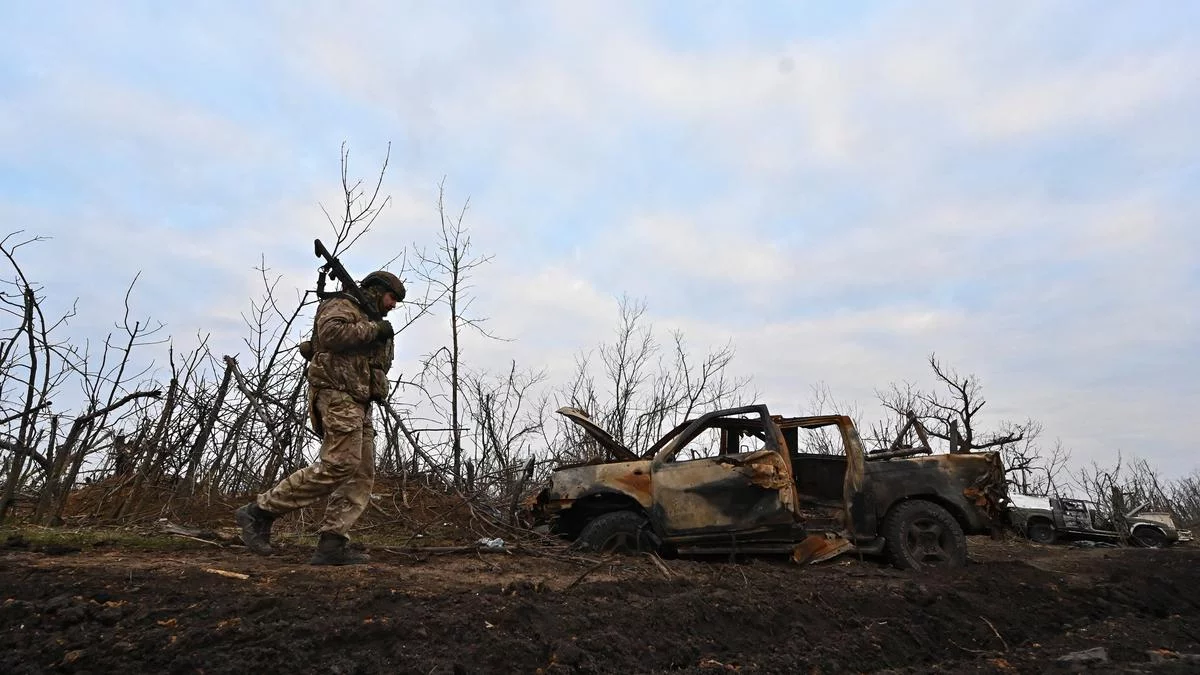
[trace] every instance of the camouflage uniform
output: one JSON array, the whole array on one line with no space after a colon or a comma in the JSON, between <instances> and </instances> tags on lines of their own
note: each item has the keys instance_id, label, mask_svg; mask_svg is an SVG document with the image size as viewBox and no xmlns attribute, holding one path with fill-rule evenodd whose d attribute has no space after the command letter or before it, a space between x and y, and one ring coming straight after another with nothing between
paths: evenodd
<instances>
[{"instance_id":1,"label":"camouflage uniform","mask_svg":"<svg viewBox=\"0 0 1200 675\"><path fill-rule=\"evenodd\" d=\"M339 296L322 301L316 313L312 344L312 353L307 375L309 386L308 407L313 428L323 439L317 462L291 474L272 489L257 496L256 502L259 508L277 515L310 505L325 497L329 498L320 532L344 536L368 505L374 478L374 431L371 421L370 401L385 400L389 388L387 373L394 356L393 339L377 340L377 326L353 300ZM383 290L366 288L369 301L377 302Z\"/></svg>"}]
</instances>

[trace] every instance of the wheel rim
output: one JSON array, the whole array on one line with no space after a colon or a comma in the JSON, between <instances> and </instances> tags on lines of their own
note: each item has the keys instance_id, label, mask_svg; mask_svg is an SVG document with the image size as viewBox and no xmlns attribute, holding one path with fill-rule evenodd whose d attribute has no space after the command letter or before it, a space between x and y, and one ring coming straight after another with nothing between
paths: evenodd
<instances>
[{"instance_id":1,"label":"wheel rim","mask_svg":"<svg viewBox=\"0 0 1200 675\"><path fill-rule=\"evenodd\" d=\"M615 532L606 539L599 548L599 552L604 553L634 553L639 551L637 533L622 531L620 532Z\"/></svg>"},{"instance_id":2,"label":"wheel rim","mask_svg":"<svg viewBox=\"0 0 1200 675\"><path fill-rule=\"evenodd\" d=\"M918 518L911 522L906 530L905 547L910 556L919 564L927 566L941 566L950 564L952 560L950 549L950 542L951 534L945 526L937 520L932 518Z\"/></svg>"},{"instance_id":3,"label":"wheel rim","mask_svg":"<svg viewBox=\"0 0 1200 675\"><path fill-rule=\"evenodd\" d=\"M1031 526L1029 532L1031 540L1038 543L1048 543L1051 539L1051 535L1052 531L1047 526L1040 524Z\"/></svg>"}]
</instances>

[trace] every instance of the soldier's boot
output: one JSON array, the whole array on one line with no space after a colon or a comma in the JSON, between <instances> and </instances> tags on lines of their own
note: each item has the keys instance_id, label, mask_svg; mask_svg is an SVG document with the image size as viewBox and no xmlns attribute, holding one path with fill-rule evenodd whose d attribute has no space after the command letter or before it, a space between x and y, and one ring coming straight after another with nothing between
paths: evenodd
<instances>
[{"instance_id":1,"label":"soldier's boot","mask_svg":"<svg viewBox=\"0 0 1200 675\"><path fill-rule=\"evenodd\" d=\"M309 564L314 565L348 565L365 564L370 561L370 556L364 553L352 551L347 548L348 537L330 532L325 532L320 535L316 552Z\"/></svg>"},{"instance_id":2,"label":"soldier's boot","mask_svg":"<svg viewBox=\"0 0 1200 675\"><path fill-rule=\"evenodd\" d=\"M255 502L250 502L235 511L235 520L241 528L241 539L249 550L259 555L271 555L275 552L270 543L271 527L277 515L260 508Z\"/></svg>"}]
</instances>

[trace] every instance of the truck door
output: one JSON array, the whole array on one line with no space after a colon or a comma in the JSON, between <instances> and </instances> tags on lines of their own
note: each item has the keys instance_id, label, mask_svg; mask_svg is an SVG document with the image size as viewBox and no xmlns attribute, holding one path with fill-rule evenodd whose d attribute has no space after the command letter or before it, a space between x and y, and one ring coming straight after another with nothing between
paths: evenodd
<instances>
[{"instance_id":1,"label":"truck door","mask_svg":"<svg viewBox=\"0 0 1200 675\"><path fill-rule=\"evenodd\" d=\"M771 420L765 406L751 406L702 417L684 429L656 455L651 464L652 509L668 537L742 532L749 540L758 535L790 528L796 521L796 490L781 433Z\"/></svg>"},{"instance_id":2,"label":"truck door","mask_svg":"<svg viewBox=\"0 0 1200 675\"><path fill-rule=\"evenodd\" d=\"M1091 520L1088 509L1087 504L1083 501L1071 499L1060 499L1061 508L1062 526L1064 529L1072 531L1088 531L1092 530Z\"/></svg>"}]
</instances>

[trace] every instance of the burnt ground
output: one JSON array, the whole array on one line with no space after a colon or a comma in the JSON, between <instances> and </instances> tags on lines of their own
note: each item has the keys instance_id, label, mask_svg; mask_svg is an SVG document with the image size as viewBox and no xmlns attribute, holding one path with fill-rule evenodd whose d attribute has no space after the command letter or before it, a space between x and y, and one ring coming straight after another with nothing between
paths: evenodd
<instances>
[{"instance_id":1,"label":"burnt ground","mask_svg":"<svg viewBox=\"0 0 1200 675\"><path fill-rule=\"evenodd\" d=\"M240 548L191 543L182 549L144 550L102 541L77 546L32 544L20 534L0 537L0 672L206 673L271 672L370 673L497 672L720 672L815 673L848 672L1072 672L1058 657L1103 646L1110 660L1093 668L1102 672L1195 672L1200 666L1187 655L1200 652L1200 550L1082 549L973 538L971 563L966 569L918 575L887 568L876 562L844 559L807 567L765 558L744 562L611 558L592 564L545 554L462 554L418 557L374 548L372 565L352 568L312 568L305 564L312 545L293 544L272 559L255 558ZM224 576L211 569L247 575L245 579Z\"/></svg>"}]
</instances>

